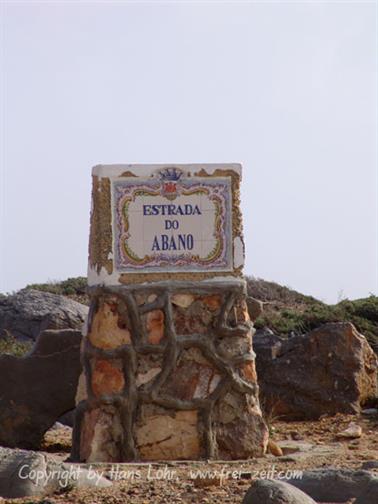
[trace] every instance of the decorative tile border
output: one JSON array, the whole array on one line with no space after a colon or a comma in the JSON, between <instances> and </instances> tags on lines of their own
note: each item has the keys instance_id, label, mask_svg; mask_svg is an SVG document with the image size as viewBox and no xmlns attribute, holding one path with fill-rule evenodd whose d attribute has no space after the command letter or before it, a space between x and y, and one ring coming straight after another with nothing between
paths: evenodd
<instances>
[{"instance_id":1,"label":"decorative tile border","mask_svg":"<svg viewBox=\"0 0 378 504\"><path fill-rule=\"evenodd\" d=\"M112 184L115 269L120 272L125 272L200 271L231 271L233 267L232 262L232 212L231 179L227 177L208 178L198 177L186 177L184 172L177 168L166 168L156 172L152 178L125 178L113 180ZM163 234L155 234L159 228L161 233L163 221L166 226L177 225L178 229ZM201 226L208 224L211 220L212 233L204 239L202 233ZM188 219L192 221L188 234L180 234L180 228ZM133 232L142 232L137 247L132 245ZM148 249L144 251L142 243L147 233L149 237ZM146 232L144 226L153 221L158 224ZM204 241L209 248L203 253Z\"/></svg>"}]
</instances>

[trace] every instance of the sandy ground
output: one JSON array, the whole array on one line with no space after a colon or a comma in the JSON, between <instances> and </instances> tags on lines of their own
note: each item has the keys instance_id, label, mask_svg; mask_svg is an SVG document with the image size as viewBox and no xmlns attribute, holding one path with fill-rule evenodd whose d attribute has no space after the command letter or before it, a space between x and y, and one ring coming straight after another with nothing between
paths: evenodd
<instances>
[{"instance_id":1,"label":"sandy ground","mask_svg":"<svg viewBox=\"0 0 378 504\"><path fill-rule=\"evenodd\" d=\"M131 503L135 504L166 503L187 503L206 504L241 503L244 495L255 479L276 476L293 476L296 471L317 468L332 467L352 469L360 469L364 462L378 459L378 416L373 417L337 415L336 417L325 417L318 421L296 422L271 421L272 439L283 446L284 455L279 457L269 454L264 457L246 461L188 462L180 462L144 464L122 464L111 466L99 465L95 468L106 477L111 477L114 482L112 488L100 489L64 490L60 493L43 498L30 498L6 500L0 500L1 503L56 504L76 503L81 504L112 504ZM46 435L43 451L63 459L67 457L70 447L70 430L66 429L50 430ZM362 436L357 439L340 440L335 436L347 427L351 420L362 427ZM202 478L198 478L198 471L202 473Z\"/></svg>"}]
</instances>

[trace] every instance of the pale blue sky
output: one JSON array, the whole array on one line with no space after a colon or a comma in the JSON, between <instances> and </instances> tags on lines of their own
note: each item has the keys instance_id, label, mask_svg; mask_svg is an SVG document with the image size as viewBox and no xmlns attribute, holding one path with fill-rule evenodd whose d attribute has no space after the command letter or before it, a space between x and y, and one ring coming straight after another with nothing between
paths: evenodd
<instances>
[{"instance_id":1,"label":"pale blue sky","mask_svg":"<svg viewBox=\"0 0 378 504\"><path fill-rule=\"evenodd\" d=\"M377 66L376 62L377 2L28 2L2 3L2 110L1 291L11 291L32 283L86 274L90 199L90 168L98 163L213 162L242 162L244 169L242 200L247 257L245 272L284 284L332 303L342 296L356 299L377 291Z\"/></svg>"}]
</instances>

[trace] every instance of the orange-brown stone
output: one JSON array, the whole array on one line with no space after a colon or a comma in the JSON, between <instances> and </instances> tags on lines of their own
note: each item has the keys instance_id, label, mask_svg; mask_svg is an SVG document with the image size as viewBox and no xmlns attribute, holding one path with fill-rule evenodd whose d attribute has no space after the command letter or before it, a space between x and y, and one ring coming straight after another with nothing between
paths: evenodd
<instances>
[{"instance_id":1,"label":"orange-brown stone","mask_svg":"<svg viewBox=\"0 0 378 504\"><path fill-rule=\"evenodd\" d=\"M142 422L136 429L136 440L138 449L141 457L145 460L161 460L190 459L198 459L200 456L201 443L197 424L198 422L198 412L194 410L187 411L178 411L174 413L165 415L159 414L148 416L143 415Z\"/></svg>"},{"instance_id":2,"label":"orange-brown stone","mask_svg":"<svg viewBox=\"0 0 378 504\"><path fill-rule=\"evenodd\" d=\"M187 308L193 303L195 298L192 294L176 294L172 296L172 302L173 304L185 309L186 308Z\"/></svg>"},{"instance_id":3,"label":"orange-brown stone","mask_svg":"<svg viewBox=\"0 0 378 504\"><path fill-rule=\"evenodd\" d=\"M86 460L89 458L91 451L91 445L94 435L94 429L100 414L100 409L94 409L90 411L87 411L84 415L84 420L82 424L81 434L80 439L80 456L81 460Z\"/></svg>"},{"instance_id":4,"label":"orange-brown stone","mask_svg":"<svg viewBox=\"0 0 378 504\"><path fill-rule=\"evenodd\" d=\"M206 398L214 391L221 378L219 372L204 358L199 350L195 349L184 352L180 361L173 373L173 377L167 384L164 389L164 393L172 397L176 397L182 400L190 400L198 398Z\"/></svg>"},{"instance_id":5,"label":"orange-brown stone","mask_svg":"<svg viewBox=\"0 0 378 504\"><path fill-rule=\"evenodd\" d=\"M164 312L161 310L153 310L147 314L146 323L146 327L148 335L148 342L151 344L157 344L161 341L164 336Z\"/></svg>"},{"instance_id":6,"label":"orange-brown stone","mask_svg":"<svg viewBox=\"0 0 378 504\"><path fill-rule=\"evenodd\" d=\"M249 313L248 310L248 306L245 300L243 300L235 306L235 313L236 323L239 324L249 321L250 321Z\"/></svg>"},{"instance_id":7,"label":"orange-brown stone","mask_svg":"<svg viewBox=\"0 0 378 504\"><path fill-rule=\"evenodd\" d=\"M196 387L194 391L193 398L200 398L202 399L207 397L213 392L220 381L221 377L213 368L205 366L201 366L199 370L197 383Z\"/></svg>"},{"instance_id":8,"label":"orange-brown stone","mask_svg":"<svg viewBox=\"0 0 378 504\"><path fill-rule=\"evenodd\" d=\"M100 348L107 349L115 348L119 346L131 343L131 336L128 329L119 327L119 316L116 310L116 304L103 303L100 306L93 319L88 337L93 345Z\"/></svg>"},{"instance_id":9,"label":"orange-brown stone","mask_svg":"<svg viewBox=\"0 0 378 504\"><path fill-rule=\"evenodd\" d=\"M125 383L122 369L122 365L120 361L108 361L100 359L96 359L93 364L92 375L92 385L93 391L96 396L112 394L121 392L124 387Z\"/></svg>"},{"instance_id":10,"label":"orange-brown stone","mask_svg":"<svg viewBox=\"0 0 378 504\"><path fill-rule=\"evenodd\" d=\"M210 295L212 296L207 296L203 298L203 301L206 306L211 310L214 311L218 309L221 305L221 296L217 295Z\"/></svg>"},{"instance_id":11,"label":"orange-brown stone","mask_svg":"<svg viewBox=\"0 0 378 504\"><path fill-rule=\"evenodd\" d=\"M75 400L75 404L77 405L82 401L87 399L86 381L86 377L84 371L82 371L79 377L76 393Z\"/></svg>"},{"instance_id":12,"label":"orange-brown stone","mask_svg":"<svg viewBox=\"0 0 378 504\"><path fill-rule=\"evenodd\" d=\"M113 406L107 406L102 408L98 408L88 411L84 415L84 420L81 432L80 449L80 459L89 462L114 462L119 461L121 456L120 451L120 447L123 434L119 414Z\"/></svg>"},{"instance_id":13,"label":"orange-brown stone","mask_svg":"<svg viewBox=\"0 0 378 504\"><path fill-rule=\"evenodd\" d=\"M257 376L254 362L248 362L242 366L241 371L242 376L246 381L253 382L257 382Z\"/></svg>"}]
</instances>

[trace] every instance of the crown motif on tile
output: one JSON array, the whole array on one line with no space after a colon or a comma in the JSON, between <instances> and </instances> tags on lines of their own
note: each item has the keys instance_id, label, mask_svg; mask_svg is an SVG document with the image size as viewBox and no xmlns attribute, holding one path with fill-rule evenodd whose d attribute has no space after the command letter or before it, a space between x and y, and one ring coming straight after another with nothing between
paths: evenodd
<instances>
[{"instance_id":1,"label":"crown motif on tile","mask_svg":"<svg viewBox=\"0 0 378 504\"><path fill-rule=\"evenodd\" d=\"M162 170L159 173L160 179L163 181L168 181L172 182L176 181L176 182L180 179L183 174L183 172L179 169L175 167L169 167Z\"/></svg>"}]
</instances>

